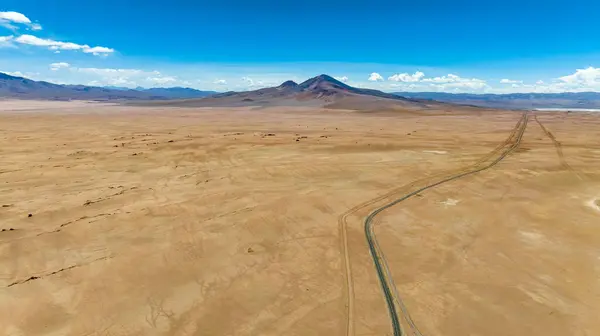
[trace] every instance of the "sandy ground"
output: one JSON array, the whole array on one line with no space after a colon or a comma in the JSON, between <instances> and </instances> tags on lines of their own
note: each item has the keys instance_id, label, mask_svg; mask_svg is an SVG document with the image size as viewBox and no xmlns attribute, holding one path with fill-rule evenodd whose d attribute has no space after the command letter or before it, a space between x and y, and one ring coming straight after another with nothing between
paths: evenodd
<instances>
[{"instance_id":1,"label":"sandy ground","mask_svg":"<svg viewBox=\"0 0 600 336\"><path fill-rule=\"evenodd\" d=\"M0 252L0 335L345 335L348 301L338 219L348 209L415 181L477 161L506 138L521 115L513 112L451 113L365 113L299 109L175 109L63 104L46 107L41 103L11 102L0 114ZM492 170L438 187L381 213L375 228L399 292L423 335L600 335L600 219L600 114L538 113L539 119L560 147L532 118L520 149ZM349 216L347 229L354 288L353 322L355 335L383 335L391 333L386 307L365 242L362 220L378 203Z\"/></svg>"}]
</instances>

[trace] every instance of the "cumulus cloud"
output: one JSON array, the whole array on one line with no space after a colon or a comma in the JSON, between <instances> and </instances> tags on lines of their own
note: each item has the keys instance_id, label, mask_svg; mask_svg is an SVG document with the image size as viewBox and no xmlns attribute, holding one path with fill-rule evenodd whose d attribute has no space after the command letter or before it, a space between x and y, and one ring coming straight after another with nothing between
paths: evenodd
<instances>
[{"instance_id":1,"label":"cumulus cloud","mask_svg":"<svg viewBox=\"0 0 600 336\"><path fill-rule=\"evenodd\" d=\"M559 80L563 82L568 84L591 85L597 85L600 81L600 68L589 67L585 69L577 69L575 73L567 76L559 77Z\"/></svg>"},{"instance_id":2,"label":"cumulus cloud","mask_svg":"<svg viewBox=\"0 0 600 336\"><path fill-rule=\"evenodd\" d=\"M90 53L94 55L106 55L114 52L114 49L99 46L95 47L91 47L88 45L82 45L70 42L64 42L47 39L38 38L38 37L30 35L22 35L13 40L16 42L22 44L40 47L45 47L51 50L79 50L85 53Z\"/></svg>"},{"instance_id":3,"label":"cumulus cloud","mask_svg":"<svg viewBox=\"0 0 600 336\"><path fill-rule=\"evenodd\" d=\"M549 92L572 92L595 91L600 91L600 68L589 67L584 69L578 69L572 74L556 78L552 82L540 86Z\"/></svg>"},{"instance_id":4,"label":"cumulus cloud","mask_svg":"<svg viewBox=\"0 0 600 336\"><path fill-rule=\"evenodd\" d=\"M448 74L447 76L442 76L430 78L426 78L423 80L424 82L441 83L447 83L456 82L460 80L460 77L456 75L452 74Z\"/></svg>"},{"instance_id":5,"label":"cumulus cloud","mask_svg":"<svg viewBox=\"0 0 600 336\"><path fill-rule=\"evenodd\" d=\"M153 86L170 85L177 82L177 77L165 76L160 72L155 70L151 71L138 69L126 68L83 68L69 66L71 67L67 68L71 71L73 77L76 77L80 83L85 81L88 85L101 86L124 86L122 87Z\"/></svg>"},{"instance_id":6,"label":"cumulus cloud","mask_svg":"<svg viewBox=\"0 0 600 336\"><path fill-rule=\"evenodd\" d=\"M502 79L501 81L500 79L500 83L503 84L521 84L524 82L519 80Z\"/></svg>"},{"instance_id":7,"label":"cumulus cloud","mask_svg":"<svg viewBox=\"0 0 600 336\"><path fill-rule=\"evenodd\" d=\"M24 25L34 30L40 30L42 29L41 25L37 23L33 23L30 19L23 14L18 12L10 11L5 12L0 12L0 26L5 26L3 27L13 30L17 30L19 27L15 24Z\"/></svg>"},{"instance_id":8,"label":"cumulus cloud","mask_svg":"<svg viewBox=\"0 0 600 336\"><path fill-rule=\"evenodd\" d=\"M216 80L212 83L219 85L226 85L227 83L227 81L223 79L218 79Z\"/></svg>"},{"instance_id":9,"label":"cumulus cloud","mask_svg":"<svg viewBox=\"0 0 600 336\"><path fill-rule=\"evenodd\" d=\"M488 86L485 80L474 78L463 78L457 75L449 74L444 76L429 78L425 78L421 81L428 83L433 87L438 89L441 91L462 91L460 90L474 91L481 90L487 88Z\"/></svg>"},{"instance_id":10,"label":"cumulus cloud","mask_svg":"<svg viewBox=\"0 0 600 336\"><path fill-rule=\"evenodd\" d=\"M342 82L346 82L350 79L346 76L341 76L343 77L333 77L337 80Z\"/></svg>"},{"instance_id":11,"label":"cumulus cloud","mask_svg":"<svg viewBox=\"0 0 600 336\"><path fill-rule=\"evenodd\" d=\"M384 78L378 73L374 73L376 72L372 73L371 74L368 79L370 81L384 81Z\"/></svg>"},{"instance_id":12,"label":"cumulus cloud","mask_svg":"<svg viewBox=\"0 0 600 336\"><path fill-rule=\"evenodd\" d=\"M53 71L57 71L64 68L69 68L70 66L70 64L65 62L57 62L59 63L54 63L50 64L50 69Z\"/></svg>"},{"instance_id":13,"label":"cumulus cloud","mask_svg":"<svg viewBox=\"0 0 600 336\"><path fill-rule=\"evenodd\" d=\"M24 14L16 12L9 11L7 12L0 12L0 20L4 20L9 21L14 23L29 24L31 23L31 20L24 15Z\"/></svg>"},{"instance_id":14,"label":"cumulus cloud","mask_svg":"<svg viewBox=\"0 0 600 336\"><path fill-rule=\"evenodd\" d=\"M471 92L469 93L486 92L491 88L485 80L476 78L464 78L454 74L448 74L443 76L433 77L426 77L423 72L417 71L413 74L407 73L401 73L392 75L388 79L391 83L388 84L389 88L397 91L426 92L430 91L439 92Z\"/></svg>"},{"instance_id":15,"label":"cumulus cloud","mask_svg":"<svg viewBox=\"0 0 600 336\"><path fill-rule=\"evenodd\" d=\"M424 78L425 76L426 75L422 72L418 71L411 75L407 73L405 73L395 74L389 77L388 80L398 82L417 82Z\"/></svg>"},{"instance_id":16,"label":"cumulus cloud","mask_svg":"<svg viewBox=\"0 0 600 336\"><path fill-rule=\"evenodd\" d=\"M161 76L157 77L148 77L147 80L148 81L152 83L161 85L168 84L172 83L177 81L178 80L174 77L170 76Z\"/></svg>"},{"instance_id":17,"label":"cumulus cloud","mask_svg":"<svg viewBox=\"0 0 600 336\"><path fill-rule=\"evenodd\" d=\"M571 92L600 91L600 68L590 67L579 69L570 74L549 80L538 80L533 83L529 83L519 80L504 79L499 82L506 85L499 88L490 88L495 92L499 92L504 93L513 92L528 93L526 92L549 93Z\"/></svg>"}]
</instances>

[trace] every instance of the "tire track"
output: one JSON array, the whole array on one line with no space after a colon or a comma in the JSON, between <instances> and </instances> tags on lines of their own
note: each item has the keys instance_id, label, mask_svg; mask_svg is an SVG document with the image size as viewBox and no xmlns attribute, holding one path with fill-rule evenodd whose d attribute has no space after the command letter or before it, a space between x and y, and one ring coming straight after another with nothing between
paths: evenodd
<instances>
[{"instance_id":1,"label":"tire track","mask_svg":"<svg viewBox=\"0 0 600 336\"><path fill-rule=\"evenodd\" d=\"M359 204L348 210L338 217L338 223L341 239L340 248L343 259L343 265L345 280L344 286L345 288L344 293L346 297L346 303L345 307L346 317L346 335L350 336L355 334L354 329L354 302L355 298L354 285L352 275L352 271L349 254L347 226L348 226L347 218L374 204L395 196L410 189L434 179L439 178L453 174L459 174L465 171L465 167L456 169L442 172L416 180L397 188L395 188L385 194ZM511 131L508 137L490 152L482 157L471 165L467 167L473 169L479 166L495 156L507 146L511 143L521 128L521 125L526 121L525 114L523 114Z\"/></svg>"},{"instance_id":2,"label":"tire track","mask_svg":"<svg viewBox=\"0 0 600 336\"><path fill-rule=\"evenodd\" d=\"M397 310L393 300L397 302L407 322L416 335L421 335L411 318L406 308L400 299L392 279L386 262L378 266L378 259L385 260L378 255L383 256L376 240L370 241L371 231L372 226L368 225L378 213L396 204L425 190L446 182L487 169L496 164L518 147L527 124L528 116L524 113L512 130L507 139L487 154L471 165L463 168L441 173L414 181L404 186L395 189L385 194L360 204L350 209L340 216L338 220L341 240L341 250L344 260L343 265L346 281L345 280L346 312L347 318L346 335L354 335L354 286L352 276L352 272L348 249L347 218L351 215L373 204L395 195L405 190L435 178L449 176L436 183L430 184L399 199L389 203L371 213L365 222L365 233L369 244L372 256L376 265L390 314L395 335L402 335L401 327L397 317ZM493 162L484 166L480 166L504 150ZM391 282L392 286L388 285L386 278ZM394 290L393 296L390 287ZM510 145L508 149L504 148Z\"/></svg>"},{"instance_id":3,"label":"tire track","mask_svg":"<svg viewBox=\"0 0 600 336\"><path fill-rule=\"evenodd\" d=\"M396 303L399 307L403 317L410 327L414 335L422 336L416 325L410 316L407 309L402 300L397 293L388 265L382 250L379 247L373 228L373 220L378 214L391 207L419 193L437 186L466 176L475 174L488 169L496 165L519 147L526 129L528 121L528 115L527 112L522 115L522 122L517 124L519 129L517 133L512 133L510 138L514 138L514 142L494 160L488 164L478 167L467 167L464 172L459 174L450 176L432 184L430 184L408 194L373 211L365 220L365 234L369 247L377 272L387 304L392 326L394 336L402 336L404 333L398 317L398 311Z\"/></svg>"},{"instance_id":4,"label":"tire track","mask_svg":"<svg viewBox=\"0 0 600 336\"><path fill-rule=\"evenodd\" d=\"M374 204L395 196L402 192L406 192L416 186L426 183L430 180L447 176L451 173L458 174L465 171L465 168L457 168L449 172L445 171L413 181L407 184L392 190L384 194L359 204L351 208L338 217L338 223L340 234L340 249L344 260L343 264L345 279L344 288L345 286L346 305L345 309L346 313L346 336L354 335L354 301L355 297L354 290L354 282L352 278L352 266L350 262L348 243L348 218L358 212ZM471 165L467 167L472 169L479 166L495 156L513 141L525 119L525 114L523 114L517 123L512 129L508 137L490 152L482 157Z\"/></svg>"},{"instance_id":5,"label":"tire track","mask_svg":"<svg viewBox=\"0 0 600 336\"><path fill-rule=\"evenodd\" d=\"M569 165L564 156L562 146L562 142L558 141L551 131L546 128L538 118L537 115L533 115L534 119L548 138L552 141L558 156L561 166L565 169L574 172L581 180L582 178L579 172L578 172L573 168Z\"/></svg>"}]
</instances>

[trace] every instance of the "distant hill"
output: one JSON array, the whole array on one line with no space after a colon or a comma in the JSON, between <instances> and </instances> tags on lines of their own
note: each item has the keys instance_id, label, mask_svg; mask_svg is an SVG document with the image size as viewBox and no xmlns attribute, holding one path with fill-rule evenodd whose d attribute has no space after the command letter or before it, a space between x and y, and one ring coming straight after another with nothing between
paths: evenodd
<instances>
[{"instance_id":1,"label":"distant hill","mask_svg":"<svg viewBox=\"0 0 600 336\"><path fill-rule=\"evenodd\" d=\"M427 92L405 92L387 93L376 90L352 87L325 74L317 76L299 84L292 81L287 81L278 86L251 91L218 93L213 91L203 91L190 88L175 87L169 88L140 88L132 89L121 87L97 87L81 85L63 85L29 79L0 73L0 98L56 100L130 100L139 101L143 104L181 106L269 106L292 105L366 110L397 107L408 108L425 108L438 104L441 109L444 105L437 102L505 109L567 108L600 109L600 92L564 93L524 93L502 94L478 94Z\"/></svg>"},{"instance_id":2,"label":"distant hill","mask_svg":"<svg viewBox=\"0 0 600 336\"><path fill-rule=\"evenodd\" d=\"M507 109L524 109L547 108L600 108L600 93L596 92L564 93L522 93L500 94L471 94L459 93L459 94L435 92L399 92L393 93L399 96L417 99L425 99L458 104Z\"/></svg>"},{"instance_id":3,"label":"distant hill","mask_svg":"<svg viewBox=\"0 0 600 336\"><path fill-rule=\"evenodd\" d=\"M375 90L356 88L341 82L328 75L322 74L299 84L292 81L287 81L278 86L243 92L228 92L214 95L207 98L160 102L153 102L152 105L161 104L172 106L184 106L188 107L201 106L322 106L331 108L366 109L373 109L397 106L421 108L426 105L422 102Z\"/></svg>"},{"instance_id":4,"label":"distant hill","mask_svg":"<svg viewBox=\"0 0 600 336\"><path fill-rule=\"evenodd\" d=\"M114 90L119 90L124 91L131 90L131 89L126 87L112 86L103 86L102 88ZM137 88L134 90L139 91Z\"/></svg>"},{"instance_id":5,"label":"distant hill","mask_svg":"<svg viewBox=\"0 0 600 336\"><path fill-rule=\"evenodd\" d=\"M217 94L219 92L211 91L203 91L190 88L176 87L170 88L158 88L140 89L136 89L136 90L147 93L157 96L166 97L172 99L179 99L200 98L209 96Z\"/></svg>"},{"instance_id":6,"label":"distant hill","mask_svg":"<svg viewBox=\"0 0 600 336\"><path fill-rule=\"evenodd\" d=\"M58 100L155 100L178 99L204 97L215 93L184 88L163 88L136 90L115 87L113 88L108 88L79 85L63 85L40 81L36 81L21 77L0 73L0 98L35 99Z\"/></svg>"},{"instance_id":7,"label":"distant hill","mask_svg":"<svg viewBox=\"0 0 600 336\"><path fill-rule=\"evenodd\" d=\"M154 96L171 99L182 99L197 98L201 98L217 94L219 92L213 91L204 91L191 88L178 87L162 88L149 88L137 87L134 89L124 87L112 86L104 86L103 88L114 90L118 90L122 91L133 90L150 94Z\"/></svg>"}]
</instances>

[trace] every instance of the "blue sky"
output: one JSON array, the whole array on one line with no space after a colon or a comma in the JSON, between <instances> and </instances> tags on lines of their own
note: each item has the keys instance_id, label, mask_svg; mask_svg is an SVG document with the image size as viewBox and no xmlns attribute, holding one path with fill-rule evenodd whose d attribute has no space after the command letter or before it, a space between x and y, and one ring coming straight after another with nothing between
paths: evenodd
<instances>
[{"instance_id":1,"label":"blue sky","mask_svg":"<svg viewBox=\"0 0 600 336\"><path fill-rule=\"evenodd\" d=\"M397 1L306 0L302 1L189 1L113 0L91 1L58 0L54 1L3 0L0 6L0 71L58 83L128 86L183 86L214 90L244 90L279 84L288 79L300 81L321 73L333 75L353 85L392 91L513 92L600 91L600 26L598 22L600 3L593 1L512 0L496 1L443 0Z\"/></svg>"}]
</instances>

